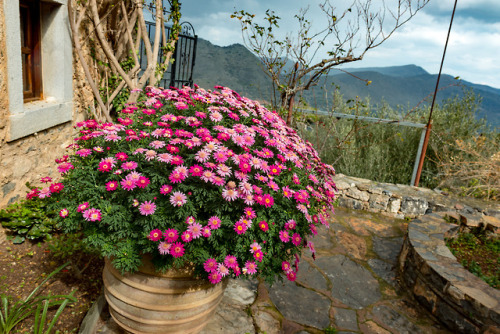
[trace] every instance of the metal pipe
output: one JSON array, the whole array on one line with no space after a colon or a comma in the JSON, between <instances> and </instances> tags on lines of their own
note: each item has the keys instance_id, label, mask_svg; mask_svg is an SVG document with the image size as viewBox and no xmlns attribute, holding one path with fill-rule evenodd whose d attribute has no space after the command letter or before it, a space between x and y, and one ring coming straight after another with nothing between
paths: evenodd
<instances>
[{"instance_id":1,"label":"metal pipe","mask_svg":"<svg viewBox=\"0 0 500 334\"><path fill-rule=\"evenodd\" d=\"M447 48L448 43L453 21L457 3L457 0L455 0L454 6L451 18L448 32L443 53L438 76L434 93L430 111L428 122L427 124L425 137L423 146L416 177L414 184L414 186L418 187L425 157L429 138L432 125L432 115L435 103L437 93L443 65Z\"/></svg>"}]
</instances>

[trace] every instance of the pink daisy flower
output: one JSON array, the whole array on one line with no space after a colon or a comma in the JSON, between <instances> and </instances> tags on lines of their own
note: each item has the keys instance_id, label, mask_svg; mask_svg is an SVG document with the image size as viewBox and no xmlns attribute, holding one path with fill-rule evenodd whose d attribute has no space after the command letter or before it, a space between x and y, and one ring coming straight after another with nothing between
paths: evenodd
<instances>
[{"instance_id":1,"label":"pink daisy flower","mask_svg":"<svg viewBox=\"0 0 500 334\"><path fill-rule=\"evenodd\" d=\"M317 228L314 224L310 224L309 226L310 230L313 235L317 235L318 234L317 229Z\"/></svg>"},{"instance_id":2,"label":"pink daisy flower","mask_svg":"<svg viewBox=\"0 0 500 334\"><path fill-rule=\"evenodd\" d=\"M124 170L133 170L137 168L138 164L134 161L127 161L123 163L122 162L121 168Z\"/></svg>"},{"instance_id":3,"label":"pink daisy flower","mask_svg":"<svg viewBox=\"0 0 500 334\"><path fill-rule=\"evenodd\" d=\"M193 176L202 176L203 172L203 167L199 165L195 164L196 165L191 166L189 170L189 173Z\"/></svg>"},{"instance_id":4,"label":"pink daisy flower","mask_svg":"<svg viewBox=\"0 0 500 334\"><path fill-rule=\"evenodd\" d=\"M246 224L241 221L235 222L234 229L238 235L244 234L248 228Z\"/></svg>"},{"instance_id":5,"label":"pink daisy flower","mask_svg":"<svg viewBox=\"0 0 500 334\"><path fill-rule=\"evenodd\" d=\"M283 194L284 197L287 198L291 198L293 194L293 191L287 186L286 186L282 188Z\"/></svg>"},{"instance_id":6,"label":"pink daisy flower","mask_svg":"<svg viewBox=\"0 0 500 334\"><path fill-rule=\"evenodd\" d=\"M193 239L193 234L188 230L184 231L181 235L181 237L182 241L187 242L185 243L192 241Z\"/></svg>"},{"instance_id":7,"label":"pink daisy flower","mask_svg":"<svg viewBox=\"0 0 500 334\"><path fill-rule=\"evenodd\" d=\"M257 266L255 262L253 261L248 261L245 263L244 272L251 275L256 273L257 271Z\"/></svg>"},{"instance_id":8,"label":"pink daisy flower","mask_svg":"<svg viewBox=\"0 0 500 334\"><path fill-rule=\"evenodd\" d=\"M192 235L193 239L196 239L200 237L202 233L202 225L198 223L193 223L188 227L188 231L190 231Z\"/></svg>"},{"instance_id":9,"label":"pink daisy flower","mask_svg":"<svg viewBox=\"0 0 500 334\"><path fill-rule=\"evenodd\" d=\"M184 254L184 246L181 242L177 242L171 245L170 253L173 257L178 258L183 256Z\"/></svg>"},{"instance_id":10,"label":"pink daisy flower","mask_svg":"<svg viewBox=\"0 0 500 334\"><path fill-rule=\"evenodd\" d=\"M247 218L252 219L256 217L256 214L254 210L250 207L247 207L244 209L244 213Z\"/></svg>"},{"instance_id":11,"label":"pink daisy flower","mask_svg":"<svg viewBox=\"0 0 500 334\"><path fill-rule=\"evenodd\" d=\"M72 169L74 169L74 167L71 163L67 162L62 162L64 163L59 164L57 168L60 173L63 174L67 172Z\"/></svg>"},{"instance_id":12,"label":"pink daisy flower","mask_svg":"<svg viewBox=\"0 0 500 334\"><path fill-rule=\"evenodd\" d=\"M77 207L77 212L81 212L84 211L89 208L89 204L90 203L86 202L81 204Z\"/></svg>"},{"instance_id":13,"label":"pink daisy flower","mask_svg":"<svg viewBox=\"0 0 500 334\"><path fill-rule=\"evenodd\" d=\"M254 259L255 258L258 262L262 262L263 257L264 255L262 251L260 250L253 252Z\"/></svg>"},{"instance_id":14,"label":"pink daisy flower","mask_svg":"<svg viewBox=\"0 0 500 334\"><path fill-rule=\"evenodd\" d=\"M77 151L76 150L75 154L78 155L82 157L86 157L92 154L92 150L90 149L82 149Z\"/></svg>"},{"instance_id":15,"label":"pink daisy flower","mask_svg":"<svg viewBox=\"0 0 500 334\"><path fill-rule=\"evenodd\" d=\"M260 221L259 224L259 228L263 231L265 232L268 231L269 227L268 228L268 223L265 221Z\"/></svg>"},{"instance_id":16,"label":"pink daisy flower","mask_svg":"<svg viewBox=\"0 0 500 334\"><path fill-rule=\"evenodd\" d=\"M283 230L279 232L279 237L282 242L286 243L290 241L290 237L288 231L284 230Z\"/></svg>"},{"instance_id":17,"label":"pink daisy flower","mask_svg":"<svg viewBox=\"0 0 500 334\"><path fill-rule=\"evenodd\" d=\"M174 206L179 206L179 207L183 205L187 202L187 198L185 194L181 192L177 191L173 193L172 194L170 197L170 203Z\"/></svg>"},{"instance_id":18,"label":"pink daisy flower","mask_svg":"<svg viewBox=\"0 0 500 334\"><path fill-rule=\"evenodd\" d=\"M231 255L227 255L224 261L225 266L227 266L229 268L234 269L238 265L236 256Z\"/></svg>"},{"instance_id":19,"label":"pink daisy flower","mask_svg":"<svg viewBox=\"0 0 500 334\"><path fill-rule=\"evenodd\" d=\"M222 276L219 272L215 271L209 273L208 278L209 282L213 284L216 284L220 282L222 278Z\"/></svg>"},{"instance_id":20,"label":"pink daisy flower","mask_svg":"<svg viewBox=\"0 0 500 334\"><path fill-rule=\"evenodd\" d=\"M202 228L202 236L206 238L210 237L211 235L211 230L209 226L206 226Z\"/></svg>"},{"instance_id":21,"label":"pink daisy flower","mask_svg":"<svg viewBox=\"0 0 500 334\"><path fill-rule=\"evenodd\" d=\"M49 189L51 193L58 193L64 189L64 185L61 183L54 183L50 185Z\"/></svg>"},{"instance_id":22,"label":"pink daisy flower","mask_svg":"<svg viewBox=\"0 0 500 334\"><path fill-rule=\"evenodd\" d=\"M139 210L141 214L146 216L150 215L154 213L156 209L156 204L150 201L145 201L139 206Z\"/></svg>"},{"instance_id":23,"label":"pink daisy flower","mask_svg":"<svg viewBox=\"0 0 500 334\"><path fill-rule=\"evenodd\" d=\"M196 220L193 216L189 216L188 218L187 216L185 223L186 221L186 224L190 225L196 222Z\"/></svg>"},{"instance_id":24,"label":"pink daisy flower","mask_svg":"<svg viewBox=\"0 0 500 334\"><path fill-rule=\"evenodd\" d=\"M222 193L222 197L227 201L233 201L237 199L238 197L238 191L234 189L224 189Z\"/></svg>"},{"instance_id":25,"label":"pink daisy flower","mask_svg":"<svg viewBox=\"0 0 500 334\"><path fill-rule=\"evenodd\" d=\"M205 261L204 266L205 271L210 272L208 273L216 271L218 267L218 264L216 260L212 258L210 258Z\"/></svg>"},{"instance_id":26,"label":"pink daisy flower","mask_svg":"<svg viewBox=\"0 0 500 334\"><path fill-rule=\"evenodd\" d=\"M229 274L229 268L224 265L223 263L219 263L218 266L217 270L223 278Z\"/></svg>"},{"instance_id":27,"label":"pink daisy flower","mask_svg":"<svg viewBox=\"0 0 500 334\"><path fill-rule=\"evenodd\" d=\"M51 196L50 188L48 187L44 187L46 188L42 188L39 192L38 197L42 199L45 198L47 198Z\"/></svg>"},{"instance_id":28,"label":"pink daisy flower","mask_svg":"<svg viewBox=\"0 0 500 334\"><path fill-rule=\"evenodd\" d=\"M183 158L181 156L177 155L175 156L173 156L171 161L169 162L173 165L182 165L184 162Z\"/></svg>"},{"instance_id":29,"label":"pink daisy flower","mask_svg":"<svg viewBox=\"0 0 500 334\"><path fill-rule=\"evenodd\" d=\"M112 164L107 161L104 160L99 163L98 170L102 172L108 172L112 170Z\"/></svg>"},{"instance_id":30,"label":"pink daisy flower","mask_svg":"<svg viewBox=\"0 0 500 334\"><path fill-rule=\"evenodd\" d=\"M122 161L126 161L128 157L128 155L127 154L123 152L120 152L115 155L115 156L118 160Z\"/></svg>"},{"instance_id":31,"label":"pink daisy flower","mask_svg":"<svg viewBox=\"0 0 500 334\"><path fill-rule=\"evenodd\" d=\"M252 253L252 254L256 252L257 251L261 250L261 246L256 242L255 242L250 245L250 253Z\"/></svg>"},{"instance_id":32,"label":"pink daisy flower","mask_svg":"<svg viewBox=\"0 0 500 334\"><path fill-rule=\"evenodd\" d=\"M291 230L295 229L297 225L295 220L292 219L288 220L285 224L285 229L290 230Z\"/></svg>"},{"instance_id":33,"label":"pink daisy flower","mask_svg":"<svg viewBox=\"0 0 500 334\"><path fill-rule=\"evenodd\" d=\"M170 253L170 248L173 246L167 242L163 241L158 244L158 251L159 251L161 255L165 255Z\"/></svg>"},{"instance_id":34,"label":"pink daisy flower","mask_svg":"<svg viewBox=\"0 0 500 334\"><path fill-rule=\"evenodd\" d=\"M263 200L262 205L264 205L266 207L270 207L274 205L274 199L270 194L267 194L263 195Z\"/></svg>"},{"instance_id":35,"label":"pink daisy flower","mask_svg":"<svg viewBox=\"0 0 500 334\"><path fill-rule=\"evenodd\" d=\"M163 236L162 231L158 229L153 229L155 230L150 231L150 233L148 237L149 240L154 241L159 241Z\"/></svg>"},{"instance_id":36,"label":"pink daisy flower","mask_svg":"<svg viewBox=\"0 0 500 334\"><path fill-rule=\"evenodd\" d=\"M158 161L166 163L170 163L172 160L172 155L168 153L160 153L162 154L158 154L156 158Z\"/></svg>"},{"instance_id":37,"label":"pink daisy flower","mask_svg":"<svg viewBox=\"0 0 500 334\"><path fill-rule=\"evenodd\" d=\"M169 242L167 243L172 243L176 241L178 238L178 231L174 229L167 229L163 234L165 238L165 241Z\"/></svg>"},{"instance_id":38,"label":"pink daisy flower","mask_svg":"<svg viewBox=\"0 0 500 334\"><path fill-rule=\"evenodd\" d=\"M302 240L301 236L297 233L294 233L292 236L292 242L295 246L299 246L300 245Z\"/></svg>"},{"instance_id":39,"label":"pink daisy flower","mask_svg":"<svg viewBox=\"0 0 500 334\"><path fill-rule=\"evenodd\" d=\"M293 282L294 281L296 280L297 276L296 272L292 271L290 271L290 272L286 274L288 280Z\"/></svg>"},{"instance_id":40,"label":"pink daisy flower","mask_svg":"<svg viewBox=\"0 0 500 334\"><path fill-rule=\"evenodd\" d=\"M107 183L106 184L106 190L109 191L113 191L117 189L118 187L118 182L116 181L111 181Z\"/></svg>"},{"instance_id":41,"label":"pink daisy flower","mask_svg":"<svg viewBox=\"0 0 500 334\"><path fill-rule=\"evenodd\" d=\"M160 193L163 195L169 194L172 190L174 188L170 185L164 184L166 185L163 185L160 189Z\"/></svg>"},{"instance_id":42,"label":"pink daisy flower","mask_svg":"<svg viewBox=\"0 0 500 334\"><path fill-rule=\"evenodd\" d=\"M136 188L136 182L131 179L126 179L128 178L120 180L120 183L123 189L128 190L126 191L134 190L132 189Z\"/></svg>"},{"instance_id":43,"label":"pink daisy flower","mask_svg":"<svg viewBox=\"0 0 500 334\"><path fill-rule=\"evenodd\" d=\"M282 270L287 274L291 272L292 272L292 268L289 262L285 261L283 261L282 264Z\"/></svg>"},{"instance_id":44,"label":"pink daisy flower","mask_svg":"<svg viewBox=\"0 0 500 334\"><path fill-rule=\"evenodd\" d=\"M212 216L208 221L208 226L209 226L211 230L216 230L221 227L221 220L216 216Z\"/></svg>"},{"instance_id":45,"label":"pink daisy flower","mask_svg":"<svg viewBox=\"0 0 500 334\"><path fill-rule=\"evenodd\" d=\"M60 217L64 218L68 217L69 213L68 209L64 208L60 210L59 215Z\"/></svg>"},{"instance_id":46,"label":"pink daisy flower","mask_svg":"<svg viewBox=\"0 0 500 334\"><path fill-rule=\"evenodd\" d=\"M91 208L92 209L88 209L83 212L83 217L88 221L100 221L101 219L101 212L99 209Z\"/></svg>"}]
</instances>

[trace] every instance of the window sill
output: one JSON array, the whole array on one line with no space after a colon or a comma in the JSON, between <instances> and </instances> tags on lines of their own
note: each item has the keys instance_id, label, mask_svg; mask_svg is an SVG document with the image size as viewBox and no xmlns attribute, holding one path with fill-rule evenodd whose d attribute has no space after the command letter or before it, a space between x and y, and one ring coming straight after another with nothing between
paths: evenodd
<instances>
[{"instance_id":1,"label":"window sill","mask_svg":"<svg viewBox=\"0 0 500 334\"><path fill-rule=\"evenodd\" d=\"M13 141L57 125L65 123L72 120L73 106L73 102L66 102L47 99L42 101L36 101L23 104L23 113L14 114L10 116L10 128L8 141Z\"/></svg>"}]
</instances>

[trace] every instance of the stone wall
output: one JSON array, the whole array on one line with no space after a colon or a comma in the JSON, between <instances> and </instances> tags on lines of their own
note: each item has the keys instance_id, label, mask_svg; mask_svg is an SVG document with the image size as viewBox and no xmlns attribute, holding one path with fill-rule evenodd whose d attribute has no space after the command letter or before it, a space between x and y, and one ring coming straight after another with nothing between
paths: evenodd
<instances>
[{"instance_id":1,"label":"stone wall","mask_svg":"<svg viewBox=\"0 0 500 334\"><path fill-rule=\"evenodd\" d=\"M24 196L28 189L25 185L27 181L34 185L39 185L39 179L43 176L57 176L54 160L64 154L66 146L71 144L74 133L73 123L85 119L87 107L92 100L92 95L85 81L81 67L74 60L77 58L73 55L73 120L38 132L13 141L8 141L10 117L8 90L8 79L5 28L4 2L10 0L0 0L0 209Z\"/></svg>"},{"instance_id":2,"label":"stone wall","mask_svg":"<svg viewBox=\"0 0 500 334\"><path fill-rule=\"evenodd\" d=\"M339 191L338 196L339 205L343 207L381 213L398 218L415 218L431 212L437 212L448 211L453 209L462 214L467 214L482 213L489 216L500 216L500 204L497 202L486 202L468 198L458 198L438 190L433 190L406 185L383 183L376 182L365 179L346 176L342 174L335 175L335 182Z\"/></svg>"}]
</instances>

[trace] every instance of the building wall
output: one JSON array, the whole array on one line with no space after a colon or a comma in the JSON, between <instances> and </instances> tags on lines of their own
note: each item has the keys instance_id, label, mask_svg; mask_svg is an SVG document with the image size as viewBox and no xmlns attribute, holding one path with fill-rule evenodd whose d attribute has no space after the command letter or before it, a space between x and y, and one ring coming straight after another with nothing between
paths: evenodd
<instances>
[{"instance_id":1,"label":"building wall","mask_svg":"<svg viewBox=\"0 0 500 334\"><path fill-rule=\"evenodd\" d=\"M73 142L74 131L73 124L86 118L86 106L92 100L90 92L86 86L82 71L72 57L69 62L72 79L69 84L66 79L65 86L58 89L65 89L65 100L59 105L71 105L69 121L65 110L66 116L54 125L50 123L62 113L57 110L48 110L44 113L39 113L34 117L30 116L31 107L26 104L12 103L12 97L9 101L9 84L12 85L12 69L7 52L7 33L5 9L5 2L14 0L0 0L0 208L4 208L9 204L25 196L28 189L25 184L40 185L39 181L42 176L50 176L56 179L59 175L54 160L65 154L65 148ZM62 0L50 0L60 6L64 6L60 12L64 14L67 9ZM22 131L30 127L34 128L21 134L21 137L13 139L13 132ZM73 51L69 42L69 49L63 50L71 58ZM20 117L25 119L20 127L18 121ZM72 91L71 97L67 98L67 89ZM53 49L46 47L45 52L51 53ZM44 122L48 122L46 126L39 126ZM20 107L22 112L14 111L13 109L19 110Z\"/></svg>"}]
</instances>

